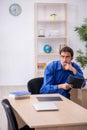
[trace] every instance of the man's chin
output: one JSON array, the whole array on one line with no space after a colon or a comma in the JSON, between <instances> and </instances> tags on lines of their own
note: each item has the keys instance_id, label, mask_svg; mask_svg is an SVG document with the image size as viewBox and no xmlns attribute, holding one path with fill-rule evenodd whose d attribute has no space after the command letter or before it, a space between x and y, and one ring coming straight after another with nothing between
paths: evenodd
<instances>
[{"instance_id":1,"label":"man's chin","mask_svg":"<svg viewBox=\"0 0 87 130\"><path fill-rule=\"evenodd\" d=\"M68 64L66 63L64 63L63 66L64 67Z\"/></svg>"}]
</instances>

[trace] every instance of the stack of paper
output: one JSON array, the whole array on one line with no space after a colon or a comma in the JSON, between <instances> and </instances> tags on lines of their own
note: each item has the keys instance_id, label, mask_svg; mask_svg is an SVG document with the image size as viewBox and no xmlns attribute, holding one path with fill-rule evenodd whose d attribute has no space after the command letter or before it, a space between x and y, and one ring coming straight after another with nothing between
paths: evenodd
<instances>
[{"instance_id":1,"label":"stack of paper","mask_svg":"<svg viewBox=\"0 0 87 130\"><path fill-rule=\"evenodd\" d=\"M31 93L27 91L13 91L15 92L10 92L9 95L9 97L16 99L25 98L29 98Z\"/></svg>"}]
</instances>

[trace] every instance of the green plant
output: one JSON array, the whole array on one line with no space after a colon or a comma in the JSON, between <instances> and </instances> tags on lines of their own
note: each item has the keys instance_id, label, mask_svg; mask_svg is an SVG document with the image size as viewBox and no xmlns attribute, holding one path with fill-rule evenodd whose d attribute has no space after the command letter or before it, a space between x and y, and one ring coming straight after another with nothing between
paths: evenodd
<instances>
[{"instance_id":1,"label":"green plant","mask_svg":"<svg viewBox=\"0 0 87 130\"><path fill-rule=\"evenodd\" d=\"M86 19L85 17L84 22L81 26L77 27L75 27L75 30L78 34L80 38L80 40L84 42L85 44L85 51L84 53L81 49L77 50L77 54L76 61L80 64L83 69L86 67L87 67L87 17Z\"/></svg>"}]
</instances>

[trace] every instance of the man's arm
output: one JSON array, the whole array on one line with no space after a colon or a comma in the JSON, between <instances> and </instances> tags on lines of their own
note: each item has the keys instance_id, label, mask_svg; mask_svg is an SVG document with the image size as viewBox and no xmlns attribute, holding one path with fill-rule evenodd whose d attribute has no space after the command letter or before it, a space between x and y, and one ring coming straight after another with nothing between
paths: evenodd
<instances>
[{"instance_id":1,"label":"man's arm","mask_svg":"<svg viewBox=\"0 0 87 130\"><path fill-rule=\"evenodd\" d=\"M85 77L84 79L83 73L80 67L81 66L79 66L75 63L74 62L71 64L66 64L65 66L65 70L69 70L73 72L74 76L76 76L78 78L83 78L84 80L83 86L82 86L83 88L86 84ZM67 86L64 87L67 88ZM72 87L72 86L71 85L71 87Z\"/></svg>"},{"instance_id":2,"label":"man's arm","mask_svg":"<svg viewBox=\"0 0 87 130\"><path fill-rule=\"evenodd\" d=\"M54 80L55 71L54 67L55 69L54 65L55 66L53 62L49 64L46 68L44 74L44 82L40 90L40 93L46 94L49 93L56 93L58 89L57 87L58 86L54 84L55 80L54 82L55 78Z\"/></svg>"},{"instance_id":3,"label":"man's arm","mask_svg":"<svg viewBox=\"0 0 87 130\"><path fill-rule=\"evenodd\" d=\"M65 63L67 64L64 66L65 71L66 70L69 70L73 72L73 74L76 74L78 72L76 68L72 66L72 64Z\"/></svg>"},{"instance_id":4,"label":"man's arm","mask_svg":"<svg viewBox=\"0 0 87 130\"><path fill-rule=\"evenodd\" d=\"M70 89L71 87L72 89L72 85L67 83L63 83L65 84L60 84L58 85L58 89L62 89L62 88L66 90Z\"/></svg>"}]
</instances>

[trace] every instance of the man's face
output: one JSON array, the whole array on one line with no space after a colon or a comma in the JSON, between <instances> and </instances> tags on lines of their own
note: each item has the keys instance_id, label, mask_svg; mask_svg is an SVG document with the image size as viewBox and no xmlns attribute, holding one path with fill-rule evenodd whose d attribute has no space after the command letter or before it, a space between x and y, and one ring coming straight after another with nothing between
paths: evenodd
<instances>
[{"instance_id":1,"label":"man's face","mask_svg":"<svg viewBox=\"0 0 87 130\"><path fill-rule=\"evenodd\" d=\"M66 66L66 64L70 64L72 59L73 59L73 58L69 52L62 52L60 56L61 63L64 69L64 66Z\"/></svg>"}]
</instances>

